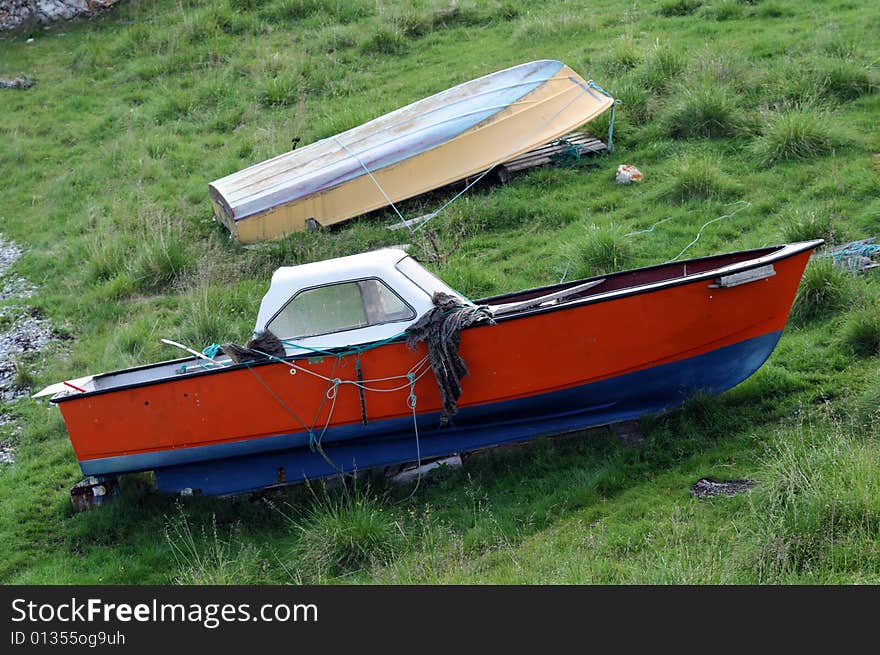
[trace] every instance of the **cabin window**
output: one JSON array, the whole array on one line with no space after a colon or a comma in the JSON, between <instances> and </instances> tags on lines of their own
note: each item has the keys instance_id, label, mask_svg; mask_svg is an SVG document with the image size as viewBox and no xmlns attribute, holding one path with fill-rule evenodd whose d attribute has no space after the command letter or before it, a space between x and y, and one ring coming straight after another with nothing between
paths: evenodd
<instances>
[{"instance_id":1,"label":"cabin window","mask_svg":"<svg viewBox=\"0 0 880 655\"><path fill-rule=\"evenodd\" d=\"M361 328L384 323L415 319L415 311L381 281L376 279L367 279L317 287L301 291L295 295L279 313L269 321L267 327L280 338L294 339L321 335Z\"/></svg>"}]
</instances>

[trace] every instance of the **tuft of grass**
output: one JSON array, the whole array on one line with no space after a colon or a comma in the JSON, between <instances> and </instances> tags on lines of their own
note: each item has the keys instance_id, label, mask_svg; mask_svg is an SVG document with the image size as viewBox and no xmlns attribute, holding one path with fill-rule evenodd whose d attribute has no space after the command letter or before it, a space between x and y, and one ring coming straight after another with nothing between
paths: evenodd
<instances>
[{"instance_id":1,"label":"tuft of grass","mask_svg":"<svg viewBox=\"0 0 880 655\"><path fill-rule=\"evenodd\" d=\"M664 0L657 11L659 15L667 17L682 16L686 16L693 13L703 5L702 0Z\"/></svg>"},{"instance_id":2,"label":"tuft of grass","mask_svg":"<svg viewBox=\"0 0 880 655\"><path fill-rule=\"evenodd\" d=\"M842 338L844 343L856 354L863 357L872 357L880 355L880 303L874 302L849 313L842 329Z\"/></svg>"},{"instance_id":3,"label":"tuft of grass","mask_svg":"<svg viewBox=\"0 0 880 655\"><path fill-rule=\"evenodd\" d=\"M632 242L624 236L623 230L614 225L600 226L591 224L583 226L579 233L563 245L561 254L570 264L569 279L597 276L621 270L628 267L634 256Z\"/></svg>"},{"instance_id":4,"label":"tuft of grass","mask_svg":"<svg viewBox=\"0 0 880 655\"><path fill-rule=\"evenodd\" d=\"M711 4L706 6L701 13L717 21L721 21L734 20L743 18L745 14L745 10L742 4L739 0L717 0Z\"/></svg>"},{"instance_id":5,"label":"tuft of grass","mask_svg":"<svg viewBox=\"0 0 880 655\"><path fill-rule=\"evenodd\" d=\"M261 568L265 568L259 550L243 541L240 535L240 526L234 524L227 535L222 535L215 515L212 516L210 529L194 530L183 507L178 505L176 515L166 519L164 535L177 566L177 573L172 579L175 584L186 585L228 585L253 584L261 581L258 575Z\"/></svg>"},{"instance_id":6,"label":"tuft of grass","mask_svg":"<svg viewBox=\"0 0 880 655\"><path fill-rule=\"evenodd\" d=\"M860 570L865 565L877 575L880 561L876 557L877 538L880 533L880 506L875 502L880 495L880 459L876 454L876 443L860 439L849 426L835 425L830 428L807 426L780 434L772 441L765 458L759 486L751 493L752 512L762 518L752 527L754 543L748 562L759 582L781 582L802 575L826 575L834 571Z\"/></svg>"},{"instance_id":7,"label":"tuft of grass","mask_svg":"<svg viewBox=\"0 0 880 655\"><path fill-rule=\"evenodd\" d=\"M824 318L847 307L854 296L851 274L835 265L828 259L812 259L808 265L800 284L791 312L792 319L799 324L804 324L817 319Z\"/></svg>"},{"instance_id":8,"label":"tuft of grass","mask_svg":"<svg viewBox=\"0 0 880 655\"><path fill-rule=\"evenodd\" d=\"M790 8L773 0L766 0L766 1L759 3L755 11L755 15L761 18L777 18L789 15L790 12Z\"/></svg>"},{"instance_id":9,"label":"tuft of grass","mask_svg":"<svg viewBox=\"0 0 880 655\"><path fill-rule=\"evenodd\" d=\"M361 51L365 54L375 54L398 55L405 53L409 48L409 44L403 32L395 26L389 26L381 25L361 44Z\"/></svg>"},{"instance_id":10,"label":"tuft of grass","mask_svg":"<svg viewBox=\"0 0 880 655\"><path fill-rule=\"evenodd\" d=\"M330 491L323 484L318 492L312 488L312 503L305 512L305 519L289 519L299 538L294 548L295 561L299 562L299 569L315 579L321 579L324 575L344 576L378 565L389 563L400 548L404 539L404 533L399 522L394 519L392 510L386 511L383 502L367 488L361 490L356 483L350 483L335 491Z\"/></svg>"},{"instance_id":11,"label":"tuft of grass","mask_svg":"<svg viewBox=\"0 0 880 655\"><path fill-rule=\"evenodd\" d=\"M762 164L769 167L784 161L810 159L834 153L836 147L840 141L832 124L823 114L803 109L785 111L772 118L762 134L754 141L753 148Z\"/></svg>"},{"instance_id":12,"label":"tuft of grass","mask_svg":"<svg viewBox=\"0 0 880 655\"><path fill-rule=\"evenodd\" d=\"M447 263L442 270L442 278L454 289L470 298L477 298L491 296L499 291L499 282L496 274L491 267L487 267L477 262L467 259L456 258L456 260Z\"/></svg>"},{"instance_id":13,"label":"tuft of grass","mask_svg":"<svg viewBox=\"0 0 880 655\"><path fill-rule=\"evenodd\" d=\"M854 415L859 424L869 432L880 438L880 374L877 374L872 382L870 382L861 394L856 398L854 406L855 411Z\"/></svg>"},{"instance_id":14,"label":"tuft of grass","mask_svg":"<svg viewBox=\"0 0 880 655\"><path fill-rule=\"evenodd\" d=\"M823 60L812 72L819 84L824 96L843 101L853 100L876 91L878 87L876 80L869 68L860 62L852 60L840 59Z\"/></svg>"},{"instance_id":15,"label":"tuft of grass","mask_svg":"<svg viewBox=\"0 0 880 655\"><path fill-rule=\"evenodd\" d=\"M655 92L661 92L670 88L674 84L686 67L686 60L684 56L679 50L667 45L656 44L644 60L634 71L635 81L645 88Z\"/></svg>"},{"instance_id":16,"label":"tuft of grass","mask_svg":"<svg viewBox=\"0 0 880 655\"><path fill-rule=\"evenodd\" d=\"M111 232L101 230L89 235L86 240L86 245L88 257L87 265L90 278L96 281L105 281L113 278L125 269L127 254L125 245L119 237Z\"/></svg>"},{"instance_id":17,"label":"tuft of grass","mask_svg":"<svg viewBox=\"0 0 880 655\"><path fill-rule=\"evenodd\" d=\"M819 238L825 239L827 245L837 242L835 226L829 213L815 210L795 210L784 220L782 230L784 241L789 242L807 241Z\"/></svg>"},{"instance_id":18,"label":"tuft of grass","mask_svg":"<svg viewBox=\"0 0 880 655\"><path fill-rule=\"evenodd\" d=\"M186 304L183 313L184 320L181 330L181 335L184 342L198 349L217 343L223 343L234 339L236 332L236 327L221 304L220 294L211 289L206 288L195 291Z\"/></svg>"},{"instance_id":19,"label":"tuft of grass","mask_svg":"<svg viewBox=\"0 0 880 655\"><path fill-rule=\"evenodd\" d=\"M721 138L736 137L744 134L745 128L740 105L725 88L714 85L703 84L695 88L686 87L669 108L665 116L665 126L668 135L674 138L684 139L699 138Z\"/></svg>"},{"instance_id":20,"label":"tuft of grass","mask_svg":"<svg viewBox=\"0 0 880 655\"><path fill-rule=\"evenodd\" d=\"M267 81L260 94L259 98L262 105L268 107L278 107L291 105L296 102L300 91L300 79L288 76L272 77Z\"/></svg>"},{"instance_id":21,"label":"tuft of grass","mask_svg":"<svg viewBox=\"0 0 880 655\"><path fill-rule=\"evenodd\" d=\"M681 160L674 169L672 182L666 193L667 197L674 203L683 203L694 200L702 201L721 200L728 199L737 193L738 187L720 168L716 161L705 156L695 155Z\"/></svg>"},{"instance_id":22,"label":"tuft of grass","mask_svg":"<svg viewBox=\"0 0 880 655\"><path fill-rule=\"evenodd\" d=\"M143 292L166 292L192 268L191 256L186 246L182 230L178 224L168 219L157 218L147 215L141 239L137 247L137 251L130 264L130 273L137 289Z\"/></svg>"}]
</instances>

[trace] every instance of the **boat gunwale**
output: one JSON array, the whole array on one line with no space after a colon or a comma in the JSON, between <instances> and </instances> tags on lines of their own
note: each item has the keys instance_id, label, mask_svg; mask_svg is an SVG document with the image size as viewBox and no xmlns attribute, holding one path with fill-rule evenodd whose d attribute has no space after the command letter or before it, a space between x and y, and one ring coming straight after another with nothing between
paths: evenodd
<instances>
[{"instance_id":1,"label":"boat gunwale","mask_svg":"<svg viewBox=\"0 0 880 655\"><path fill-rule=\"evenodd\" d=\"M566 282L480 299L475 304L482 305L491 300L500 300L531 292L559 289L566 286L573 286L594 280L647 272L677 263L703 262L733 255L747 255L755 253L766 253L740 262L694 274L626 287L544 307L535 307L496 317L497 324L541 314L559 311L654 292L749 270L787 259L820 246L824 243L823 239L812 240L708 256L675 262L669 262ZM177 376L145 380L102 389L54 396L49 401L54 404L168 382L276 364L283 362L300 361L316 357L315 352L310 352L243 364L235 364L218 368L188 371ZM179 363L194 361L193 356L142 365L94 375L94 379ZM317 356L332 356L350 349L351 345L331 349ZM406 339L403 335L382 345L401 343ZM465 330L486 327L485 323L476 323ZM355 344L361 348L370 344Z\"/></svg>"}]
</instances>

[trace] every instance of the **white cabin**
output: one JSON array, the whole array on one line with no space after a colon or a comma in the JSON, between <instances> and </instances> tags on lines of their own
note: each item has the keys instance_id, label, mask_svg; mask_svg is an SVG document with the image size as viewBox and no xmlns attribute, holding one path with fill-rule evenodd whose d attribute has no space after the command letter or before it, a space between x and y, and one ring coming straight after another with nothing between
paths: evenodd
<instances>
[{"instance_id":1,"label":"white cabin","mask_svg":"<svg viewBox=\"0 0 880 655\"><path fill-rule=\"evenodd\" d=\"M431 297L437 290L452 295L470 305L469 301L424 268L401 249L384 249L320 262L276 269L269 288L262 301L253 335L268 329L285 342L287 353L293 355L310 350L323 350L384 340L399 334L433 308Z\"/></svg>"}]
</instances>

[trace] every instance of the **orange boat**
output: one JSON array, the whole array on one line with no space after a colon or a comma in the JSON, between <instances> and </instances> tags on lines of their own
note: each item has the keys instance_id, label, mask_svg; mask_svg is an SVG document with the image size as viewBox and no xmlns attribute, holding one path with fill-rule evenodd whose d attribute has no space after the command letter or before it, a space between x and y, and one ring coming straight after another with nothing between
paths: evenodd
<instances>
[{"instance_id":1,"label":"orange boat","mask_svg":"<svg viewBox=\"0 0 880 655\"><path fill-rule=\"evenodd\" d=\"M471 371L463 380L458 413L449 425L440 428L441 397L423 343L414 351L405 344L405 330L432 308L432 295L439 290L472 305L400 250L386 250L278 270L263 301L254 334L269 329L284 340L284 356L237 364L227 357L190 357L66 382L43 390L60 408L82 471L96 477L153 469L161 491L212 494L239 493L353 470L413 461L632 419L669 410L696 393L722 393L753 374L772 352L780 336L811 251L823 242L811 241L660 265L480 300L496 324L483 321L461 330L460 352Z\"/></svg>"}]
</instances>

